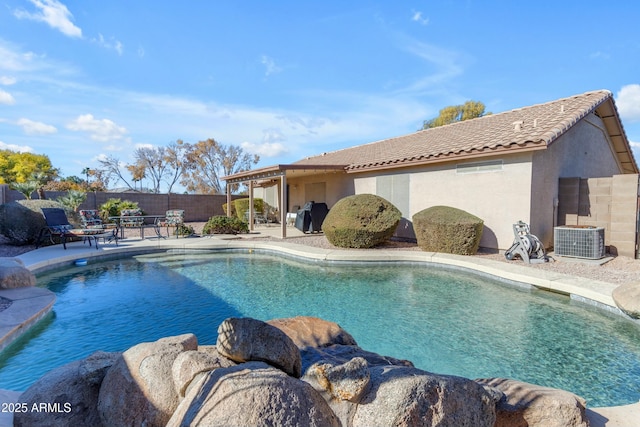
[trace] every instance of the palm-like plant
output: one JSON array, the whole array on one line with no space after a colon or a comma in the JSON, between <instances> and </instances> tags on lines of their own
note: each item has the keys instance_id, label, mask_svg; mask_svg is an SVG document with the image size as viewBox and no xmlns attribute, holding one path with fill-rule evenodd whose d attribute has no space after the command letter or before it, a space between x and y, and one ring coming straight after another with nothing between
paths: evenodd
<instances>
[{"instance_id":1,"label":"palm-like plant","mask_svg":"<svg viewBox=\"0 0 640 427\"><path fill-rule=\"evenodd\" d=\"M27 200L30 200L33 192L37 190L39 186L38 182L34 180L24 182L11 184L11 188L23 194Z\"/></svg>"},{"instance_id":2,"label":"palm-like plant","mask_svg":"<svg viewBox=\"0 0 640 427\"><path fill-rule=\"evenodd\" d=\"M60 203L76 212L81 204L85 201L86 197L86 193L82 191L76 190L69 190L65 196L61 196L56 200Z\"/></svg>"}]
</instances>

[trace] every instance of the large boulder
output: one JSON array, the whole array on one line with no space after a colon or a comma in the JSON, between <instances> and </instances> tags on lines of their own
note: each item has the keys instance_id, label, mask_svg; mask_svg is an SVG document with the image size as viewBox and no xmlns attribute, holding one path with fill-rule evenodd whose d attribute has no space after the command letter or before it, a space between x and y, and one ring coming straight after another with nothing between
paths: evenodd
<instances>
[{"instance_id":1,"label":"large boulder","mask_svg":"<svg viewBox=\"0 0 640 427\"><path fill-rule=\"evenodd\" d=\"M102 425L97 408L100 386L107 371L119 357L120 353L107 353L99 351L82 360L72 362L51 371L39 379L19 397L19 402L26 404L27 412L14 412L14 427L61 427L85 425L98 427Z\"/></svg>"},{"instance_id":2,"label":"large boulder","mask_svg":"<svg viewBox=\"0 0 640 427\"><path fill-rule=\"evenodd\" d=\"M496 419L494 398L482 386L466 378L434 374L414 368L397 366L370 366L371 382L368 392L363 395L353 414L351 423L352 427L379 425L458 427L462 426L485 427L493 427Z\"/></svg>"},{"instance_id":3,"label":"large boulder","mask_svg":"<svg viewBox=\"0 0 640 427\"><path fill-rule=\"evenodd\" d=\"M9 289L32 286L35 286L36 282L35 275L25 267L23 262L16 258L4 257L0 257L0 289Z\"/></svg>"},{"instance_id":4,"label":"large boulder","mask_svg":"<svg viewBox=\"0 0 640 427\"><path fill-rule=\"evenodd\" d=\"M338 247L353 248L370 248L385 242L392 237L402 217L402 213L392 204L382 197L371 194L359 194L342 198L331 208L322 225L322 230L329 242Z\"/></svg>"},{"instance_id":5,"label":"large boulder","mask_svg":"<svg viewBox=\"0 0 640 427\"><path fill-rule=\"evenodd\" d=\"M180 399L174 384L172 368L175 361L181 353L191 350L197 350L197 339L192 333L175 337L165 338L155 342L139 344L125 351L109 370L102 383L99 395L98 408L102 422L107 426L142 425L149 427L165 425L177 407Z\"/></svg>"},{"instance_id":6,"label":"large boulder","mask_svg":"<svg viewBox=\"0 0 640 427\"><path fill-rule=\"evenodd\" d=\"M613 290L612 296L617 306L624 312L631 317L638 319L640 319L640 282L636 282L634 283L628 283L618 287Z\"/></svg>"},{"instance_id":7,"label":"large boulder","mask_svg":"<svg viewBox=\"0 0 640 427\"><path fill-rule=\"evenodd\" d=\"M495 378L475 380L480 384L499 390L504 396L498 403L496 410L497 419L495 427L588 427L589 424L585 412L586 401L575 394L562 390L545 387L509 379Z\"/></svg>"},{"instance_id":8,"label":"large boulder","mask_svg":"<svg viewBox=\"0 0 640 427\"><path fill-rule=\"evenodd\" d=\"M321 349L309 348L302 352L305 374L302 379L310 383L325 399L345 427L380 425L409 426L492 426L495 420L495 397L481 386L470 380L458 377L433 374L413 367L411 362L383 356L363 350L356 346L335 345Z\"/></svg>"},{"instance_id":9,"label":"large boulder","mask_svg":"<svg viewBox=\"0 0 640 427\"><path fill-rule=\"evenodd\" d=\"M301 358L299 350L294 343L284 332L277 328L259 320L248 318L228 318L221 323L218 329L218 335L216 347L220 354L238 363L253 361L261 361L269 364L297 378L301 377Z\"/></svg>"},{"instance_id":10,"label":"large boulder","mask_svg":"<svg viewBox=\"0 0 640 427\"><path fill-rule=\"evenodd\" d=\"M314 426L323 427L340 426L339 421L323 398L307 383L294 378L262 362L249 362L234 367L217 369L208 373L193 387L182 401L170 420L166 427L208 426L212 427L219 426Z\"/></svg>"},{"instance_id":11,"label":"large boulder","mask_svg":"<svg viewBox=\"0 0 640 427\"><path fill-rule=\"evenodd\" d=\"M172 367L172 374L175 386L180 397L184 397L189 386L198 375L222 367L229 367L235 365L235 363L219 355L214 347L208 350L200 347L198 351L193 350L189 350L179 354L175 360Z\"/></svg>"},{"instance_id":12,"label":"large boulder","mask_svg":"<svg viewBox=\"0 0 640 427\"><path fill-rule=\"evenodd\" d=\"M366 360L368 366L378 366L376 365L386 366L391 365L396 366L415 367L411 361L393 358L394 357L380 355L376 353L367 351L357 346L349 345L336 345L320 348L309 347L301 351L302 364L304 373L315 364L330 364L334 366L340 365L348 362L354 358L360 357Z\"/></svg>"},{"instance_id":13,"label":"large boulder","mask_svg":"<svg viewBox=\"0 0 640 427\"><path fill-rule=\"evenodd\" d=\"M366 359L360 357L356 357L340 365L335 365L328 363L322 363L313 365L307 370L306 375L315 375L319 386L321 387L335 399L346 400L356 403L358 403L364 392L366 392L370 382L370 374Z\"/></svg>"},{"instance_id":14,"label":"large boulder","mask_svg":"<svg viewBox=\"0 0 640 427\"><path fill-rule=\"evenodd\" d=\"M357 345L355 339L346 331L336 323L315 317L301 316L297 316L292 318L275 319L267 321L267 323L278 328L291 338L296 346L301 350L308 347L326 347L334 344L349 345Z\"/></svg>"}]
</instances>

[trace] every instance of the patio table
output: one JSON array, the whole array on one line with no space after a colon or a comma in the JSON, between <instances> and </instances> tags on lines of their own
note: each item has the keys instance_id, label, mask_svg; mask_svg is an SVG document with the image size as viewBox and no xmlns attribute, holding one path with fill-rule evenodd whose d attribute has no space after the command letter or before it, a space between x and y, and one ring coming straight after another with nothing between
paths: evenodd
<instances>
[{"instance_id":1,"label":"patio table","mask_svg":"<svg viewBox=\"0 0 640 427\"><path fill-rule=\"evenodd\" d=\"M164 215L139 215L135 216L110 216L108 219L116 221L116 226L120 234L120 239L124 239L124 228L140 228L140 238L144 240L144 232L145 228L153 228L157 238L166 238L161 234L161 230L158 221L166 216ZM123 219L129 220L136 219L140 219L141 221L140 225L123 225Z\"/></svg>"}]
</instances>

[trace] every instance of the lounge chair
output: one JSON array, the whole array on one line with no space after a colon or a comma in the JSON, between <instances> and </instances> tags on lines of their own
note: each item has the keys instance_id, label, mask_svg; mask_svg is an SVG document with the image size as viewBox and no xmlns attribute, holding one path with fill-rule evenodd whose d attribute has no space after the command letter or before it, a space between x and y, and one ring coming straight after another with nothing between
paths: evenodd
<instances>
[{"instance_id":1,"label":"lounge chair","mask_svg":"<svg viewBox=\"0 0 640 427\"><path fill-rule=\"evenodd\" d=\"M37 249L44 238L48 237L53 245L55 243L54 238L59 238L65 250L68 248L66 246L67 240L75 238L81 239L85 242L88 242L91 247L91 239L95 242L96 249L98 249L98 239L103 238L107 239L116 238L115 233L115 229L111 230L107 230L98 228L86 229L74 229L69 222L64 210L59 208L41 208L46 224L41 230L36 244Z\"/></svg>"},{"instance_id":2,"label":"lounge chair","mask_svg":"<svg viewBox=\"0 0 640 427\"><path fill-rule=\"evenodd\" d=\"M103 240L106 242L107 241L115 240L117 245L118 232L117 228L117 224L113 223L114 224L104 224L98 210L80 210L79 213L82 226L82 229L87 230L94 230L92 229L103 230L106 234L109 230L113 230L113 235L109 236L105 236Z\"/></svg>"}]
</instances>

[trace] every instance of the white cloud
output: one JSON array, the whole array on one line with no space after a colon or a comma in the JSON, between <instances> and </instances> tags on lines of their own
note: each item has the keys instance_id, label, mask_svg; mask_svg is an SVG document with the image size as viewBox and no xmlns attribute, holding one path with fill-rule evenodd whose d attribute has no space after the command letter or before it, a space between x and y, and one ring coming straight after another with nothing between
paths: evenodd
<instances>
[{"instance_id":1,"label":"white cloud","mask_svg":"<svg viewBox=\"0 0 640 427\"><path fill-rule=\"evenodd\" d=\"M17 152L34 152L34 151L31 147L27 146L20 146L12 144L7 144L1 141L0 142L0 150L9 150Z\"/></svg>"},{"instance_id":2,"label":"white cloud","mask_svg":"<svg viewBox=\"0 0 640 427\"><path fill-rule=\"evenodd\" d=\"M265 55L262 55L261 59L261 63L265 66L265 75L268 76L272 74L278 73L282 71L282 68L278 67L275 63L274 59L271 58Z\"/></svg>"},{"instance_id":3,"label":"white cloud","mask_svg":"<svg viewBox=\"0 0 640 427\"><path fill-rule=\"evenodd\" d=\"M82 30L72 22L73 16L65 5L56 0L29 0L35 5L38 10L37 12L31 13L25 10L15 10L14 15L20 19L28 19L47 23L51 27L60 31L64 34L71 37L82 37Z\"/></svg>"},{"instance_id":4,"label":"white cloud","mask_svg":"<svg viewBox=\"0 0 640 427\"><path fill-rule=\"evenodd\" d=\"M640 151L640 142L637 142L629 141L631 147L637 149L639 149Z\"/></svg>"},{"instance_id":5,"label":"white cloud","mask_svg":"<svg viewBox=\"0 0 640 427\"><path fill-rule=\"evenodd\" d=\"M121 57L123 53L123 46L121 42L112 37L107 41L102 34L98 34L98 38L93 38L91 41L101 46L106 49L114 50L118 53Z\"/></svg>"},{"instance_id":6,"label":"white cloud","mask_svg":"<svg viewBox=\"0 0 640 427\"><path fill-rule=\"evenodd\" d=\"M77 117L74 121L67 125L67 128L74 131L82 131L90 134L91 139L98 141L104 142L124 139L127 132L126 128L116 125L113 121L106 119L99 120L94 118L92 114L85 114Z\"/></svg>"},{"instance_id":7,"label":"white cloud","mask_svg":"<svg viewBox=\"0 0 640 427\"><path fill-rule=\"evenodd\" d=\"M401 37L401 48L406 51L429 64L434 70L432 73L418 79L407 87L397 92L400 93L410 93L413 95L418 95L427 91L435 89L440 89L444 83L448 82L463 74L464 70L463 63L467 58L455 51L443 49L437 46L406 37Z\"/></svg>"},{"instance_id":8,"label":"white cloud","mask_svg":"<svg viewBox=\"0 0 640 427\"><path fill-rule=\"evenodd\" d=\"M621 117L624 119L631 121L640 121L640 84L631 84L629 85L623 86L617 94L616 104Z\"/></svg>"},{"instance_id":9,"label":"white cloud","mask_svg":"<svg viewBox=\"0 0 640 427\"><path fill-rule=\"evenodd\" d=\"M15 100L13 96L9 93L0 89L0 104L11 105L15 104Z\"/></svg>"},{"instance_id":10,"label":"white cloud","mask_svg":"<svg viewBox=\"0 0 640 427\"><path fill-rule=\"evenodd\" d=\"M15 84L17 81L18 80L14 77L6 76L0 76L0 84L8 86L11 85Z\"/></svg>"},{"instance_id":11,"label":"white cloud","mask_svg":"<svg viewBox=\"0 0 640 427\"><path fill-rule=\"evenodd\" d=\"M54 126L45 124L45 123L33 121L25 118L18 119L17 125L21 126L24 132L28 135L37 135L52 134L57 132L57 130Z\"/></svg>"},{"instance_id":12,"label":"white cloud","mask_svg":"<svg viewBox=\"0 0 640 427\"><path fill-rule=\"evenodd\" d=\"M262 157L275 157L288 152L288 149L282 144L277 142L273 143L269 143L267 142L259 144L252 143L248 142L242 142L240 145L242 149L250 153L258 155Z\"/></svg>"},{"instance_id":13,"label":"white cloud","mask_svg":"<svg viewBox=\"0 0 640 427\"><path fill-rule=\"evenodd\" d=\"M411 19L413 20L411 21L417 22L422 25L428 25L429 21L429 19L423 17L422 12L418 11L414 11Z\"/></svg>"}]
</instances>

